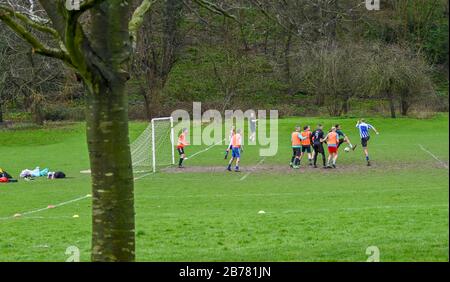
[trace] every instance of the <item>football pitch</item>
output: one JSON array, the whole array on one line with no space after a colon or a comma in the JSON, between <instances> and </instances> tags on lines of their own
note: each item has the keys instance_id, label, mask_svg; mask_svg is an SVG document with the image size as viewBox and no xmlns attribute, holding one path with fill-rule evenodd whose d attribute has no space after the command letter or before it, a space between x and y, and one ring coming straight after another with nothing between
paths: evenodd
<instances>
[{"instance_id":1,"label":"football pitch","mask_svg":"<svg viewBox=\"0 0 450 282\"><path fill-rule=\"evenodd\" d=\"M190 146L186 148L187 156L202 152L185 161L186 170L169 169L153 174L136 175L135 189L136 229L136 255L138 261L366 261L370 255L366 250L373 246L379 250L380 261L449 261L449 213L449 172L448 168L449 148L448 114L441 114L431 120L372 118L367 120L380 131L380 135L372 135L369 146L373 167L366 167L354 119L287 118L279 121L279 143L277 156L260 158L257 146L247 146L242 157L242 173L225 172L226 162L223 158L226 145L218 145L205 150L208 146ZM80 261L89 261L91 232L90 176L79 171L89 168L84 123L53 124L44 128L0 131L0 166L15 177L25 168L33 169L37 166L64 171L69 178L61 180L38 179L0 185L0 261L64 261L71 255L66 253L67 247L74 246L80 249ZM288 168L291 155L290 134L296 124L310 124L313 129L320 121L326 129L339 122L343 130L358 147L354 152L345 153L341 148L336 169L312 169L303 163L299 171ZM129 126L132 141L148 124L133 122Z\"/></svg>"}]
</instances>

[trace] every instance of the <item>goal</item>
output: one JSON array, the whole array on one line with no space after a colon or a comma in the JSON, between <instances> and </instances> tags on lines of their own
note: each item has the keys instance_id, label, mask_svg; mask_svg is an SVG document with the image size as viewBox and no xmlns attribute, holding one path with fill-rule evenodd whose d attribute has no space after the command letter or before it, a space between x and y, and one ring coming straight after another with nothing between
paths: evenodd
<instances>
[{"instance_id":1,"label":"goal","mask_svg":"<svg viewBox=\"0 0 450 282\"><path fill-rule=\"evenodd\" d=\"M156 172L157 167L173 165L175 163L174 146L174 140L173 117L163 117L161 118L154 118L148 126L137 138L130 146L132 162L134 172L146 172L151 171Z\"/></svg>"}]
</instances>

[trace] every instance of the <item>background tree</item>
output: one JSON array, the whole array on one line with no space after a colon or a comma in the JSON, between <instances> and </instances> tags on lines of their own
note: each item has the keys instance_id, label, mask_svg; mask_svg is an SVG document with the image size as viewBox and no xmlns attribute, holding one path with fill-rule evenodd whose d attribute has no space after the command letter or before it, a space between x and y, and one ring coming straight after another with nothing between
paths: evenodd
<instances>
[{"instance_id":1,"label":"background tree","mask_svg":"<svg viewBox=\"0 0 450 282\"><path fill-rule=\"evenodd\" d=\"M159 115L161 106L162 92L171 71L178 58L183 44L184 32L181 28L181 23L184 17L183 8L183 2L178 0L167 0L156 3L159 7L154 7L153 11L158 8L163 10L161 17L155 12L151 11L144 16L142 29L140 29L135 52L132 62L132 72L133 76L137 81L140 95L143 97L146 115L149 120L154 117Z\"/></svg>"}]
</instances>

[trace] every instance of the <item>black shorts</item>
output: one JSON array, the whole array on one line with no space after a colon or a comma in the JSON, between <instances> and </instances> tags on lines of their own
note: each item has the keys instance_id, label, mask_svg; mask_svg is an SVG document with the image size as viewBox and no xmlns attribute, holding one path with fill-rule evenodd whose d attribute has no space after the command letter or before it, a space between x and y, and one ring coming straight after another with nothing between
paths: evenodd
<instances>
[{"instance_id":1,"label":"black shorts","mask_svg":"<svg viewBox=\"0 0 450 282\"><path fill-rule=\"evenodd\" d=\"M303 153L308 152L306 153L311 153L311 146L309 145L304 145L306 146L302 146L302 151Z\"/></svg>"},{"instance_id":2,"label":"black shorts","mask_svg":"<svg viewBox=\"0 0 450 282\"><path fill-rule=\"evenodd\" d=\"M361 144L363 148L367 147L367 144L370 139L370 136L366 136L368 137L361 138Z\"/></svg>"},{"instance_id":3,"label":"black shorts","mask_svg":"<svg viewBox=\"0 0 450 282\"><path fill-rule=\"evenodd\" d=\"M185 148L177 148L177 150L180 155L185 154L184 149Z\"/></svg>"},{"instance_id":4,"label":"black shorts","mask_svg":"<svg viewBox=\"0 0 450 282\"><path fill-rule=\"evenodd\" d=\"M313 148L316 153L320 153L320 154L324 153L324 149L322 143L318 143L320 144L315 144L314 143Z\"/></svg>"},{"instance_id":5,"label":"black shorts","mask_svg":"<svg viewBox=\"0 0 450 282\"><path fill-rule=\"evenodd\" d=\"M340 139L338 143L338 148L346 141L344 139Z\"/></svg>"},{"instance_id":6,"label":"black shorts","mask_svg":"<svg viewBox=\"0 0 450 282\"><path fill-rule=\"evenodd\" d=\"M293 156L299 157L301 154L301 148L299 147L297 148L292 148L293 150Z\"/></svg>"}]
</instances>

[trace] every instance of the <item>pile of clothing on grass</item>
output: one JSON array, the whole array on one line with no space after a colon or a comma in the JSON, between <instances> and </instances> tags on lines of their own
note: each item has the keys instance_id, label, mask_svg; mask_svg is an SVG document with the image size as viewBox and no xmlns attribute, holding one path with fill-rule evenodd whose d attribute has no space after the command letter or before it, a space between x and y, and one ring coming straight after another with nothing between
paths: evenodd
<instances>
[{"instance_id":1,"label":"pile of clothing on grass","mask_svg":"<svg viewBox=\"0 0 450 282\"><path fill-rule=\"evenodd\" d=\"M36 167L36 168L32 170L28 169L24 169L20 174L20 177L26 180L32 180L36 178L37 177L47 177L48 179L52 179L65 178L66 176L63 172L59 171L54 172L50 172L48 168L45 168L41 170L40 167Z\"/></svg>"},{"instance_id":2,"label":"pile of clothing on grass","mask_svg":"<svg viewBox=\"0 0 450 282\"><path fill-rule=\"evenodd\" d=\"M17 182L17 180L12 177L9 173L4 170L5 169L0 168L0 183L4 183Z\"/></svg>"}]
</instances>

